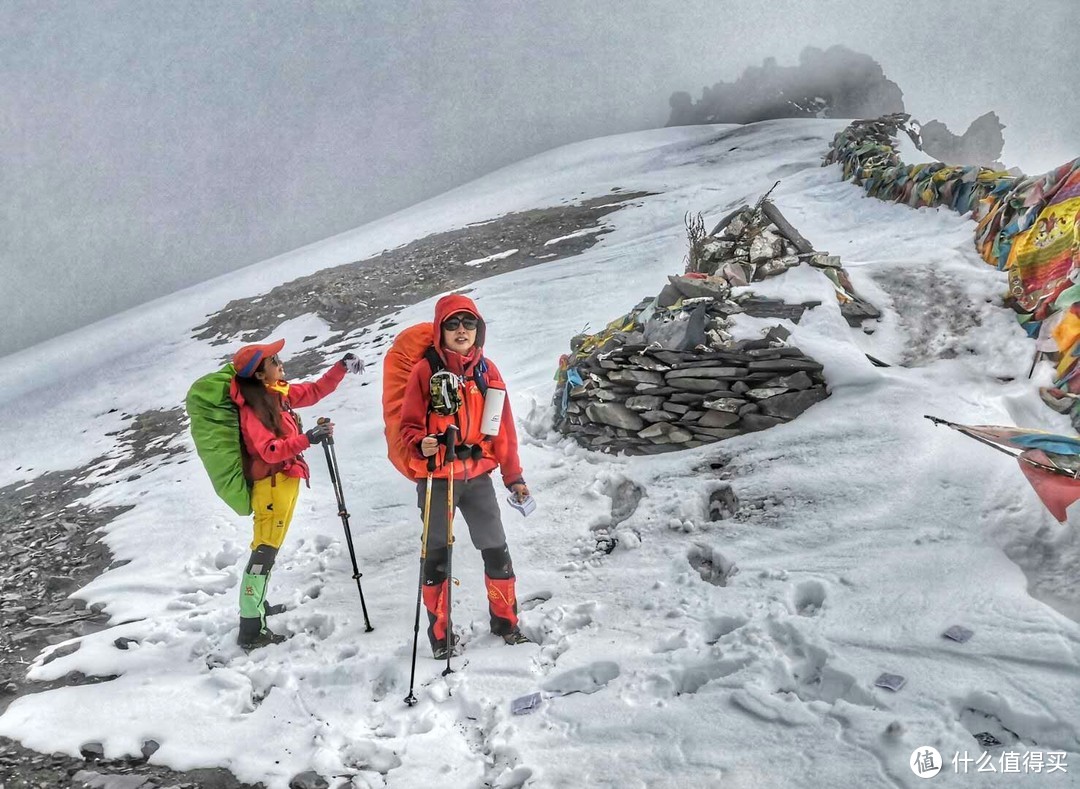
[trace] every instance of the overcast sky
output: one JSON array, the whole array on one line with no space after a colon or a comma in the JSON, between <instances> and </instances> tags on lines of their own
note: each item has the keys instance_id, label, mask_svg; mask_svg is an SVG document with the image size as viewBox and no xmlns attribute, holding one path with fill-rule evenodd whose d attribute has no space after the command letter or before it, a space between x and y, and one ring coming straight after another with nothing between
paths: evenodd
<instances>
[{"instance_id":1,"label":"overcast sky","mask_svg":"<svg viewBox=\"0 0 1080 789\"><path fill-rule=\"evenodd\" d=\"M750 0L600 0L325 2L42 1L0 3L0 355L218 274L350 229L524 157L572 141L665 124L670 93L681 89L700 99L701 89L774 55L780 65L794 65L803 46L842 44L874 56L903 91L908 110L923 121L936 116L958 132L984 111L995 109L1006 125L1004 161L1035 174L1080 155L1080 104L1075 85L1080 56L1068 39L1080 26L1080 3L1069 0L1031 4L985 0L828 1Z\"/></svg>"}]
</instances>

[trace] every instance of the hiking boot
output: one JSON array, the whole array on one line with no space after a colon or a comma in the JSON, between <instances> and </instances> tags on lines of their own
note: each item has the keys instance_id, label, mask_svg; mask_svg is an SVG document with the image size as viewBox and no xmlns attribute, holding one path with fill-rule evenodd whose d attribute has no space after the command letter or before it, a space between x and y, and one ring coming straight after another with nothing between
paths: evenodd
<instances>
[{"instance_id":1,"label":"hiking boot","mask_svg":"<svg viewBox=\"0 0 1080 789\"><path fill-rule=\"evenodd\" d=\"M447 652L446 639L433 639L431 643L434 660L445 660L447 657ZM451 655L456 656L460 654L462 650L459 644L459 638L455 633L452 637L452 642L453 646Z\"/></svg>"},{"instance_id":2,"label":"hiking boot","mask_svg":"<svg viewBox=\"0 0 1080 789\"><path fill-rule=\"evenodd\" d=\"M254 636L249 638L244 638L243 632L238 639L238 643L241 648L247 651L273 644L280 644L287 640L287 636L275 633L268 629L264 629Z\"/></svg>"},{"instance_id":3,"label":"hiking boot","mask_svg":"<svg viewBox=\"0 0 1080 789\"><path fill-rule=\"evenodd\" d=\"M515 626L512 630L504 634L499 634L508 645L516 645L526 643L532 643L531 640L516 627Z\"/></svg>"},{"instance_id":4,"label":"hiking boot","mask_svg":"<svg viewBox=\"0 0 1080 789\"><path fill-rule=\"evenodd\" d=\"M284 604L270 604L264 600L263 607L265 616L274 616L286 612L287 608Z\"/></svg>"}]
</instances>

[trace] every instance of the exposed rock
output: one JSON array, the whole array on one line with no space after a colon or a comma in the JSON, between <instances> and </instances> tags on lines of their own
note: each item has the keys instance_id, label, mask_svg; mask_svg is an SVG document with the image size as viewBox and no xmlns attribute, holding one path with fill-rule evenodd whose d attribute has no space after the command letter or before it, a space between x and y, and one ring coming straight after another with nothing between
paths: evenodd
<instances>
[{"instance_id":1,"label":"exposed rock","mask_svg":"<svg viewBox=\"0 0 1080 789\"><path fill-rule=\"evenodd\" d=\"M801 371L792 375L778 377L766 382L766 386L796 390L800 390L807 389L813 386L813 381L806 372Z\"/></svg>"},{"instance_id":2,"label":"exposed rock","mask_svg":"<svg viewBox=\"0 0 1080 789\"><path fill-rule=\"evenodd\" d=\"M778 417L755 413L740 415L740 426L743 427L745 432L753 432L773 427L780 424L784 424L788 420Z\"/></svg>"},{"instance_id":3,"label":"exposed rock","mask_svg":"<svg viewBox=\"0 0 1080 789\"><path fill-rule=\"evenodd\" d=\"M661 372L669 370L670 366L648 356L638 355L634 355L629 358L629 363L646 370L651 370Z\"/></svg>"},{"instance_id":4,"label":"exposed rock","mask_svg":"<svg viewBox=\"0 0 1080 789\"><path fill-rule=\"evenodd\" d=\"M722 397L715 399L703 401L703 406L707 409L719 412L737 413L743 406L747 405L747 401L743 399L737 398Z\"/></svg>"},{"instance_id":5,"label":"exposed rock","mask_svg":"<svg viewBox=\"0 0 1080 789\"><path fill-rule=\"evenodd\" d=\"M582 444L602 451L653 454L744 434L788 420L826 392L821 365L787 343L791 332L779 325L771 327L763 337L734 340L733 327L740 315L779 316L795 321L819 303L792 304L747 293L732 294L733 273L749 282L780 273L806 259L828 270L839 297L846 292L837 260L813 250L768 199L734 210L718 223L711 239L692 235L705 232L702 220L686 223L691 237L690 266L699 268L681 276L671 276L660 297L642 299L632 310L598 335L574 337L566 364L577 369L585 383L574 386L565 383L555 396L558 429L576 437Z\"/></svg>"},{"instance_id":6,"label":"exposed rock","mask_svg":"<svg viewBox=\"0 0 1080 789\"><path fill-rule=\"evenodd\" d=\"M753 400L760 400L773 397L790 391L783 387L760 387L751 389L746 392L747 397Z\"/></svg>"},{"instance_id":7,"label":"exposed rock","mask_svg":"<svg viewBox=\"0 0 1080 789\"><path fill-rule=\"evenodd\" d=\"M609 380L617 382L648 383L659 385L664 383L665 377L659 373L651 371L630 369L621 369L611 372L608 376Z\"/></svg>"},{"instance_id":8,"label":"exposed rock","mask_svg":"<svg viewBox=\"0 0 1080 789\"><path fill-rule=\"evenodd\" d=\"M644 426L644 422L639 415L624 406L617 403L597 403L586 406L586 414L590 420L604 424L634 430L641 430Z\"/></svg>"},{"instance_id":9,"label":"exposed rock","mask_svg":"<svg viewBox=\"0 0 1080 789\"><path fill-rule=\"evenodd\" d=\"M826 390L822 386L811 389L779 395L759 401L758 405L762 413L769 416L780 417L787 420L793 419L815 403L819 402L827 396Z\"/></svg>"},{"instance_id":10,"label":"exposed rock","mask_svg":"<svg viewBox=\"0 0 1080 789\"><path fill-rule=\"evenodd\" d=\"M750 372L786 372L809 371L819 372L824 369L821 364L809 359L780 359L778 360L768 360L751 362L749 366Z\"/></svg>"},{"instance_id":11,"label":"exposed rock","mask_svg":"<svg viewBox=\"0 0 1080 789\"><path fill-rule=\"evenodd\" d=\"M736 412L730 412L719 410L710 410L696 420L696 425L703 427L716 428L726 428L732 426L741 419Z\"/></svg>"},{"instance_id":12,"label":"exposed rock","mask_svg":"<svg viewBox=\"0 0 1080 789\"><path fill-rule=\"evenodd\" d=\"M329 783L324 778L314 771L308 771L297 775L289 782L289 789L328 789Z\"/></svg>"},{"instance_id":13,"label":"exposed rock","mask_svg":"<svg viewBox=\"0 0 1080 789\"><path fill-rule=\"evenodd\" d=\"M639 432L639 436L659 444L666 443L683 443L692 440L693 434L687 430L672 424L663 422L659 422Z\"/></svg>"},{"instance_id":14,"label":"exposed rock","mask_svg":"<svg viewBox=\"0 0 1080 789\"><path fill-rule=\"evenodd\" d=\"M880 65L869 56L838 45L825 50L808 46L800 53L798 66L779 66L773 57L766 58L761 66L749 66L738 79L730 83L720 82L704 89L700 100L696 102L684 91L673 93L669 100L671 111L667 126L722 123L748 124L766 120L796 117L863 118L904 111L903 95L898 85L886 77ZM720 141L729 138L734 142L742 128L723 132Z\"/></svg>"},{"instance_id":15,"label":"exposed rock","mask_svg":"<svg viewBox=\"0 0 1080 789\"><path fill-rule=\"evenodd\" d=\"M642 413L641 416L644 421L652 423L657 422L669 422L678 419L678 414L663 410L655 410Z\"/></svg>"},{"instance_id":16,"label":"exposed rock","mask_svg":"<svg viewBox=\"0 0 1080 789\"><path fill-rule=\"evenodd\" d=\"M688 378L679 378L669 381L672 387L682 390L694 392L706 393L716 389L716 381L708 378Z\"/></svg>"},{"instance_id":17,"label":"exposed rock","mask_svg":"<svg viewBox=\"0 0 1080 789\"><path fill-rule=\"evenodd\" d=\"M951 132L945 124L933 119L923 124L919 130L923 150L940 161L955 165L973 165L991 168L1001 168L1001 156L1004 144L1004 138L1002 132L1005 127L995 113L991 111L975 119L963 134L957 135Z\"/></svg>"},{"instance_id":18,"label":"exposed rock","mask_svg":"<svg viewBox=\"0 0 1080 789\"><path fill-rule=\"evenodd\" d=\"M682 369L675 369L664 373L664 379L672 386L677 386L674 379L685 378L707 378L736 380L746 375L748 369L735 367L717 367L695 366Z\"/></svg>"},{"instance_id":19,"label":"exposed rock","mask_svg":"<svg viewBox=\"0 0 1080 789\"><path fill-rule=\"evenodd\" d=\"M80 746L80 755L86 760L90 762L98 761L104 758L104 748L101 742L88 742Z\"/></svg>"},{"instance_id":20,"label":"exposed rock","mask_svg":"<svg viewBox=\"0 0 1080 789\"><path fill-rule=\"evenodd\" d=\"M656 395L636 395L628 398L625 402L626 407L635 411L647 411L659 409L666 404L665 397Z\"/></svg>"}]
</instances>

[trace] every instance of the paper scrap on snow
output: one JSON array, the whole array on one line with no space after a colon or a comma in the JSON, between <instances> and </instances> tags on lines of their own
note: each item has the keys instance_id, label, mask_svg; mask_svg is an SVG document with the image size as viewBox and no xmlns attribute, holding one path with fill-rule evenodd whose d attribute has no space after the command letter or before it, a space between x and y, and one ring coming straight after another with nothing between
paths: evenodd
<instances>
[{"instance_id":1,"label":"paper scrap on snow","mask_svg":"<svg viewBox=\"0 0 1080 789\"><path fill-rule=\"evenodd\" d=\"M885 688L895 692L900 690L906 682L906 678L900 675L888 673L882 673L875 681L875 686Z\"/></svg>"},{"instance_id":2,"label":"paper scrap on snow","mask_svg":"<svg viewBox=\"0 0 1080 789\"><path fill-rule=\"evenodd\" d=\"M516 715L528 714L539 707L542 701L542 696L540 692L534 692L534 693L514 699L511 703L511 714Z\"/></svg>"},{"instance_id":3,"label":"paper scrap on snow","mask_svg":"<svg viewBox=\"0 0 1080 789\"><path fill-rule=\"evenodd\" d=\"M957 642L962 643L966 642L974 635L974 631L958 625L952 625L944 632L943 636Z\"/></svg>"}]
</instances>

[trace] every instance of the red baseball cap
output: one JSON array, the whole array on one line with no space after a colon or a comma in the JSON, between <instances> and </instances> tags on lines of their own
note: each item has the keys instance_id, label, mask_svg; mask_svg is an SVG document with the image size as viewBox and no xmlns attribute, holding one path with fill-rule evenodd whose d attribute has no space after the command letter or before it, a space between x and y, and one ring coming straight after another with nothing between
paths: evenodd
<instances>
[{"instance_id":1,"label":"red baseball cap","mask_svg":"<svg viewBox=\"0 0 1080 789\"><path fill-rule=\"evenodd\" d=\"M244 377L251 377L263 360L279 353L285 344L284 338L264 344L256 344L244 346L235 353L231 361L238 375Z\"/></svg>"}]
</instances>

